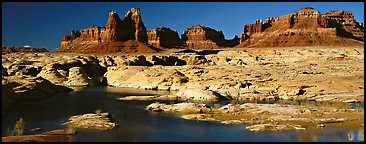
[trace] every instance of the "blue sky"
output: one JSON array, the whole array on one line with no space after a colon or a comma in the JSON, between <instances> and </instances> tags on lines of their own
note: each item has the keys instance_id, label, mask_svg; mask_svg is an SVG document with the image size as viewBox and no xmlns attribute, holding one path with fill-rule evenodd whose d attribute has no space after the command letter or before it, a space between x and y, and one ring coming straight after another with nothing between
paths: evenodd
<instances>
[{"instance_id":1,"label":"blue sky","mask_svg":"<svg viewBox=\"0 0 366 144\"><path fill-rule=\"evenodd\" d=\"M264 19L268 17L273 17L280 16L297 11L306 6L310 6L323 13L333 10L343 10L352 12L357 22L364 22L364 2L28 2L2 2L2 46L20 46L29 45L33 47L39 47L46 48L51 51L57 48L62 38L65 34L70 34L72 30L79 30L93 26L105 26L110 11L115 10L123 20L124 13L133 7L137 7L141 8L142 19L148 30L161 26L167 27L177 31L180 36L185 30L193 25L199 24L223 31L226 39L230 39L237 35L239 36L242 31L245 24L251 24L257 19Z\"/></svg>"}]
</instances>

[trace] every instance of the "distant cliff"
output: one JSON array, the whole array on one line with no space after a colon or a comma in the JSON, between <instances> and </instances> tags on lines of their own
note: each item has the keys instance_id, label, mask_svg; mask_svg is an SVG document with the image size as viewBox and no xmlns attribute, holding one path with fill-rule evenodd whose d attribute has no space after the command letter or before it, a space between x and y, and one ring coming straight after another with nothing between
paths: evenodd
<instances>
[{"instance_id":1,"label":"distant cliff","mask_svg":"<svg viewBox=\"0 0 366 144\"><path fill-rule=\"evenodd\" d=\"M222 31L217 30L204 26L198 25L194 25L186 30L182 35L182 39L186 44L189 49L214 49L226 47L232 47L238 44L239 44L239 39L236 35L232 40L225 40L225 38L222 32Z\"/></svg>"},{"instance_id":2,"label":"distant cliff","mask_svg":"<svg viewBox=\"0 0 366 144\"><path fill-rule=\"evenodd\" d=\"M230 47L276 47L299 46L311 46L334 45L338 46L363 45L364 37L364 24L360 22L356 22L352 13L340 10L335 10L322 14L318 11L310 7L305 7L297 11L282 16L266 18L264 21L260 20L256 20L253 24L245 24L239 39L238 35L230 40L226 40L222 31L213 29L206 26L194 25L184 31L180 39L177 32L169 28L162 27L151 29L148 32L142 20L139 8L133 8L126 12L123 21L115 11L111 11L105 27L94 26L81 30L73 30L70 35L65 35L62 39L60 46L55 52L69 52L90 53L139 52L145 53L158 52L165 49L172 48L203 49L216 49Z\"/></svg>"},{"instance_id":3,"label":"distant cliff","mask_svg":"<svg viewBox=\"0 0 366 144\"><path fill-rule=\"evenodd\" d=\"M39 48L23 47L7 46L2 46L2 55L11 53L20 52L24 53L35 52L48 52L48 50L44 48Z\"/></svg>"},{"instance_id":4,"label":"distant cliff","mask_svg":"<svg viewBox=\"0 0 366 144\"><path fill-rule=\"evenodd\" d=\"M336 10L322 14L318 11L310 7L305 7L300 10L283 16L267 18L264 22L261 20L257 20L252 24L246 24L240 38L240 44L236 47L273 47L296 46L305 46L328 45L363 45L364 35L364 30L363 23L356 22L351 12Z\"/></svg>"}]
</instances>

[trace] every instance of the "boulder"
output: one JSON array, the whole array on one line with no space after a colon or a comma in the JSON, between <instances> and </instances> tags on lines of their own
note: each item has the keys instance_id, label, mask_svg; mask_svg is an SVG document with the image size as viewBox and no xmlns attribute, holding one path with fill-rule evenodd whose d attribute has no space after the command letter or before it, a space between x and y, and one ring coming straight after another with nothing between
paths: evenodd
<instances>
[{"instance_id":1,"label":"boulder","mask_svg":"<svg viewBox=\"0 0 366 144\"><path fill-rule=\"evenodd\" d=\"M103 75L105 76L107 80L107 84L110 86L120 87L124 87L128 85L125 82L137 73L142 71L146 69L146 67L134 66L122 66L124 67L118 66L110 66L112 67L108 67L107 72Z\"/></svg>"},{"instance_id":2,"label":"boulder","mask_svg":"<svg viewBox=\"0 0 366 144\"><path fill-rule=\"evenodd\" d=\"M165 89L169 90L171 88L167 88L165 87L170 87L174 85L181 85L188 82L188 78L185 75L178 71L174 69L170 68L165 68L157 66L153 66L153 67L148 68L143 71L137 73L129 78L125 83L129 86L127 87L132 87L144 89Z\"/></svg>"},{"instance_id":3,"label":"boulder","mask_svg":"<svg viewBox=\"0 0 366 144\"><path fill-rule=\"evenodd\" d=\"M67 81L67 77L61 74L57 69L53 67L53 64L49 64L45 66L41 69L41 70L39 74L37 76L41 77L48 80L54 84L61 84L65 81Z\"/></svg>"},{"instance_id":4,"label":"boulder","mask_svg":"<svg viewBox=\"0 0 366 144\"><path fill-rule=\"evenodd\" d=\"M179 66L188 64L186 62L186 61L181 59L176 56L158 56L152 55L154 56L149 56L148 55L147 60L153 64L151 65L155 65L170 66Z\"/></svg>"},{"instance_id":5,"label":"boulder","mask_svg":"<svg viewBox=\"0 0 366 144\"><path fill-rule=\"evenodd\" d=\"M195 89L188 88L184 88L180 90L179 90L175 95L183 97L187 97L185 98L189 100L200 101L213 101L226 100L227 98L222 96L218 93L209 90Z\"/></svg>"},{"instance_id":6,"label":"boulder","mask_svg":"<svg viewBox=\"0 0 366 144\"><path fill-rule=\"evenodd\" d=\"M157 102L149 105L144 109L148 110L153 111L158 111L175 112L192 113L200 113L207 112L211 111L211 109L208 105L204 104L192 103L186 102L168 105L169 104L162 104Z\"/></svg>"},{"instance_id":7,"label":"boulder","mask_svg":"<svg viewBox=\"0 0 366 144\"><path fill-rule=\"evenodd\" d=\"M126 67L114 67L108 68L108 72L105 75L107 79L108 85L119 87L128 87L146 89L160 89L169 90L171 86L181 85L188 82L188 78L183 74L173 68L166 68L159 66L153 66L148 68L144 67L132 66Z\"/></svg>"},{"instance_id":8,"label":"boulder","mask_svg":"<svg viewBox=\"0 0 366 144\"><path fill-rule=\"evenodd\" d=\"M10 66L9 69L7 69L9 75L28 75L35 76L41 71L42 67L30 65L16 64L14 64Z\"/></svg>"},{"instance_id":9,"label":"boulder","mask_svg":"<svg viewBox=\"0 0 366 144\"><path fill-rule=\"evenodd\" d=\"M159 95L155 96L128 96L120 98L118 99L121 100L141 100L145 101L152 100L185 100L185 98L183 97L172 95Z\"/></svg>"},{"instance_id":10,"label":"boulder","mask_svg":"<svg viewBox=\"0 0 366 144\"><path fill-rule=\"evenodd\" d=\"M285 125L269 124L259 124L255 125L248 126L244 129L247 129L251 131L272 131L289 130L305 130L305 128L301 127L301 125L285 124Z\"/></svg>"},{"instance_id":11,"label":"boulder","mask_svg":"<svg viewBox=\"0 0 366 144\"><path fill-rule=\"evenodd\" d=\"M68 80L64 82L65 85L70 86L87 86L98 85L97 80L93 79L86 74L85 70L81 67L72 67L71 69L70 67L69 73Z\"/></svg>"},{"instance_id":12,"label":"boulder","mask_svg":"<svg viewBox=\"0 0 366 144\"><path fill-rule=\"evenodd\" d=\"M206 57L201 55L185 55L181 56L181 60L182 58L185 62L186 60L187 65L214 65L214 63L213 63L209 61L208 61Z\"/></svg>"}]
</instances>

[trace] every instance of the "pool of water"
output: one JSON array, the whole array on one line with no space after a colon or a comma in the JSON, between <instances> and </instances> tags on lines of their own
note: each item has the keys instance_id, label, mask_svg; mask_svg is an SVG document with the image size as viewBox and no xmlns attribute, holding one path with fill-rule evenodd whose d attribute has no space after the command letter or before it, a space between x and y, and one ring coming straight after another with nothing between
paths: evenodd
<instances>
[{"instance_id":1,"label":"pool of water","mask_svg":"<svg viewBox=\"0 0 366 144\"><path fill-rule=\"evenodd\" d=\"M77 129L77 134L69 136L72 141L79 142L98 142L102 141L106 142L129 141L135 142L148 141L156 142L171 141L177 142L184 141L192 142L205 141L213 142L218 141L234 142L239 141L247 142L250 141L276 142L313 141L364 141L364 131L338 128L323 128L303 130L280 131L250 132L244 128L248 125L242 124L228 125L215 122L187 120L181 118L176 114L172 113L154 112L144 110L145 107L155 101L121 101L116 99L120 97L134 95L146 95L167 94L170 92L164 91L156 91L125 88L101 87L89 87L74 92L53 96L43 100L37 100L18 102L11 112L2 118L2 137L6 134L6 129L12 129L16 121L21 117L26 123L26 127L25 134L33 134L56 129L65 128L62 123L66 122L68 117L85 113L90 113L99 108L106 112L108 112L112 115L112 119L119 126L111 130L104 131ZM42 128L42 130L37 132L32 132L28 130L37 127ZM229 103L229 101L220 103L223 104Z\"/></svg>"}]
</instances>

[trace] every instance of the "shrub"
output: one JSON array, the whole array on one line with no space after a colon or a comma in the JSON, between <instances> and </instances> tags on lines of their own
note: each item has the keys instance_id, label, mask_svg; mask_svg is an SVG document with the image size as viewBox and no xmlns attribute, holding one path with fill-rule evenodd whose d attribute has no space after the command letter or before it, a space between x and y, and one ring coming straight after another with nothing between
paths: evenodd
<instances>
[{"instance_id":1,"label":"shrub","mask_svg":"<svg viewBox=\"0 0 366 144\"><path fill-rule=\"evenodd\" d=\"M221 106L221 104L219 103L215 103L214 106L214 108L220 108Z\"/></svg>"},{"instance_id":2,"label":"shrub","mask_svg":"<svg viewBox=\"0 0 366 144\"><path fill-rule=\"evenodd\" d=\"M13 136L14 135L14 131L9 128L7 128L5 134L5 136Z\"/></svg>"},{"instance_id":3,"label":"shrub","mask_svg":"<svg viewBox=\"0 0 366 144\"><path fill-rule=\"evenodd\" d=\"M95 114L100 115L102 113L102 109L99 108L95 110Z\"/></svg>"},{"instance_id":4,"label":"shrub","mask_svg":"<svg viewBox=\"0 0 366 144\"><path fill-rule=\"evenodd\" d=\"M14 127L13 133L16 135L23 135L25 127L25 123L23 119L21 117L16 123Z\"/></svg>"}]
</instances>

